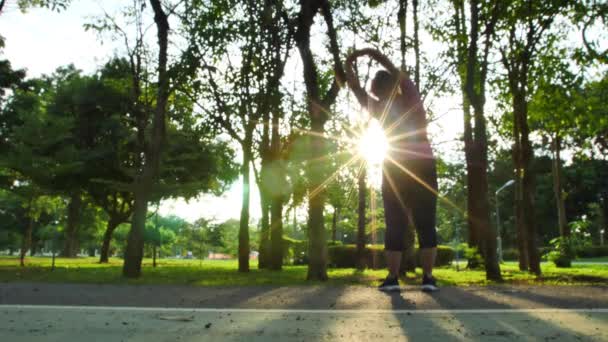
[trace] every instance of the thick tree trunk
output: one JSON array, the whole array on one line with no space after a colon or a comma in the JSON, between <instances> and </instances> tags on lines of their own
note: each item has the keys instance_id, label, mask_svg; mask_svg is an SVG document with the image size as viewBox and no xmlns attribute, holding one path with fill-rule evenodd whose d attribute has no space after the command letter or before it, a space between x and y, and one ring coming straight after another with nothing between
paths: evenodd
<instances>
[{"instance_id":1,"label":"thick tree trunk","mask_svg":"<svg viewBox=\"0 0 608 342\"><path fill-rule=\"evenodd\" d=\"M61 256L66 257L73 258L77 256L78 248L78 233L82 208L82 200L80 191L75 191L70 196L70 202L68 206L68 213L64 247Z\"/></svg>"},{"instance_id":2,"label":"thick tree trunk","mask_svg":"<svg viewBox=\"0 0 608 342\"><path fill-rule=\"evenodd\" d=\"M25 266L24 260L28 250L30 248L32 239L32 235L34 224L34 219L30 217L28 224L24 233L21 247L20 256L20 266L23 267Z\"/></svg>"},{"instance_id":3,"label":"thick tree trunk","mask_svg":"<svg viewBox=\"0 0 608 342\"><path fill-rule=\"evenodd\" d=\"M358 221L356 241L357 269L364 269L366 266L365 257L364 252L365 254L366 231L365 233L366 219L366 196L367 192L366 179L366 172L364 167L361 171L358 178L358 208L357 212L358 216Z\"/></svg>"},{"instance_id":4,"label":"thick tree trunk","mask_svg":"<svg viewBox=\"0 0 608 342\"><path fill-rule=\"evenodd\" d=\"M570 230L567 223L565 204L562 187L561 155L561 139L557 132L553 139L552 145L554 153L552 163L553 185L554 195L556 203L556 207L558 216L558 222L559 232L561 237L570 237Z\"/></svg>"},{"instance_id":5,"label":"thick tree trunk","mask_svg":"<svg viewBox=\"0 0 608 342\"><path fill-rule=\"evenodd\" d=\"M100 263L109 263L109 254L111 241L113 233L120 223L117 219L110 218L107 223L106 231L105 231L101 248L100 253Z\"/></svg>"},{"instance_id":6,"label":"thick tree trunk","mask_svg":"<svg viewBox=\"0 0 608 342\"><path fill-rule=\"evenodd\" d=\"M250 173L251 151L251 133L248 131L243 148L243 163L241 168L242 182L242 201L239 231L238 238L239 242L238 251L238 268L239 272L249 272L249 257L250 253L249 238L249 224L250 186Z\"/></svg>"}]
</instances>

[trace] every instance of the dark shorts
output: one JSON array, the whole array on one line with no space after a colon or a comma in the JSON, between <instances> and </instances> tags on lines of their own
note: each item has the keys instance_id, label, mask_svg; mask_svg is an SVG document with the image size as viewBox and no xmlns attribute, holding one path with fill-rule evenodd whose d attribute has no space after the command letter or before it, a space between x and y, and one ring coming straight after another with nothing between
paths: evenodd
<instances>
[{"instance_id":1,"label":"dark shorts","mask_svg":"<svg viewBox=\"0 0 608 342\"><path fill-rule=\"evenodd\" d=\"M431 248L437 246L436 222L437 182L437 175L435 159L413 159L402 161L403 167L412 173L414 177L388 160L384 162L383 169L382 191L385 213L386 230L385 239L385 249L392 251L403 251L405 247L405 237L409 222L410 213L417 233L420 248ZM422 185L420 181L424 182L427 186Z\"/></svg>"}]
</instances>

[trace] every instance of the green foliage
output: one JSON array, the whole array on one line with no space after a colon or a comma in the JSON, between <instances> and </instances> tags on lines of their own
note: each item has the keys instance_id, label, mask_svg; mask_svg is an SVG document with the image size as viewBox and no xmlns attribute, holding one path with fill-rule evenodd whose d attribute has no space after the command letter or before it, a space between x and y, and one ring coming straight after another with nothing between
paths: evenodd
<instances>
[{"instance_id":1,"label":"green foliage","mask_svg":"<svg viewBox=\"0 0 608 342\"><path fill-rule=\"evenodd\" d=\"M474 268L477 267L481 267L484 265L484 261L483 257L479 251L477 247L470 247L466 246L464 250L464 256L469 262L469 266Z\"/></svg>"},{"instance_id":2,"label":"green foliage","mask_svg":"<svg viewBox=\"0 0 608 342\"><path fill-rule=\"evenodd\" d=\"M570 223L571 235L563 238L562 236L552 239L550 242L552 248L548 255L548 259L553 262L554 262L557 267L571 267L571 261L577 257L578 251L585 250L591 246L591 242L590 235L588 231L591 222L583 218L580 220L574 221Z\"/></svg>"},{"instance_id":3,"label":"green foliage","mask_svg":"<svg viewBox=\"0 0 608 342\"><path fill-rule=\"evenodd\" d=\"M25 12L28 8L33 7L41 7L50 9L54 11L60 11L64 10L68 7L72 0L18 0L17 3L21 11Z\"/></svg>"},{"instance_id":4,"label":"green foliage","mask_svg":"<svg viewBox=\"0 0 608 342\"><path fill-rule=\"evenodd\" d=\"M605 246L587 246L577 251L577 256L581 258L589 258L608 257L608 245L603 245Z\"/></svg>"},{"instance_id":5,"label":"green foliage","mask_svg":"<svg viewBox=\"0 0 608 342\"><path fill-rule=\"evenodd\" d=\"M284 252L283 250L284 262L285 264L298 265L303 265L307 264L308 260L307 256L308 250L308 246L307 241L294 239L284 236L283 239L283 244Z\"/></svg>"}]
</instances>

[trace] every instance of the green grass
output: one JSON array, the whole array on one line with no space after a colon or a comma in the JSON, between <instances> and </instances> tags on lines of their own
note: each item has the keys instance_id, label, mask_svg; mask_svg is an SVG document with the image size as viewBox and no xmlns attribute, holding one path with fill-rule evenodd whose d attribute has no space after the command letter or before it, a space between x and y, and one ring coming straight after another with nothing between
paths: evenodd
<instances>
[{"instance_id":1,"label":"green grass","mask_svg":"<svg viewBox=\"0 0 608 342\"><path fill-rule=\"evenodd\" d=\"M223 261L173 260L161 259L157 268L153 268L151 259L144 259L142 277L135 280L126 279L121 276L122 259L111 259L109 264L98 264L96 258L56 259L56 270L51 271L51 258L41 257L34 257L26 259L26 267L20 267L17 257L0 257L0 282L28 281L35 282L56 282L111 284L182 284L200 286L302 285L309 284L317 284L317 282L305 282L307 266L287 266L281 271L258 270L254 261L250 273L237 273L237 262L233 260ZM525 272L519 271L516 263L508 262L501 265L503 276L506 284L531 284L584 285L608 283L608 265L576 265L569 269L560 269L547 262L542 265L543 276L538 278ZM375 286L387 273L383 270L328 269L329 280L326 285L354 285ZM464 286L475 285L487 285L492 283L485 280L485 272L481 270L457 270L453 267L436 268L434 273L442 285ZM418 269L416 275L410 274L402 280L407 284L419 284L421 275Z\"/></svg>"}]
</instances>

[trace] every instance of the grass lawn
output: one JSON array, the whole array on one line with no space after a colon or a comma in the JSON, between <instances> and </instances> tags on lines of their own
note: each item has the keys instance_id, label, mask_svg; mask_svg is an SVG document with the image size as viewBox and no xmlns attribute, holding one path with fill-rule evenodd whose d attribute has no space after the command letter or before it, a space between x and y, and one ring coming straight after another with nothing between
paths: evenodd
<instances>
[{"instance_id":1,"label":"grass lawn","mask_svg":"<svg viewBox=\"0 0 608 342\"><path fill-rule=\"evenodd\" d=\"M56 269L51 271L51 257L31 257L26 260L26 267L20 267L18 259L14 257L0 257L0 282L22 281L121 284L181 284L201 286L291 285L316 284L305 281L307 266L287 266L281 271L258 270L256 262L252 262L252 270L248 273L237 273L237 260L222 261L176 260L163 259L159 261L158 267L153 268L151 259L144 259L142 277L136 280L128 280L121 277L122 259L111 259L109 264L98 264L96 258L56 259ZM560 269L549 263L542 264L543 277L539 278L524 272L519 272L516 262L506 262L500 266L506 284L542 284L575 285L608 284L608 265L594 264L578 264L569 269ZM385 270L328 269L329 279L327 285L356 285L375 286L386 274ZM455 285L459 286L492 284L485 280L485 272L481 270L463 270L457 271L455 266L438 268L434 272L441 285ZM418 284L421 276L419 268L416 275L410 274L402 280L407 284Z\"/></svg>"}]
</instances>

